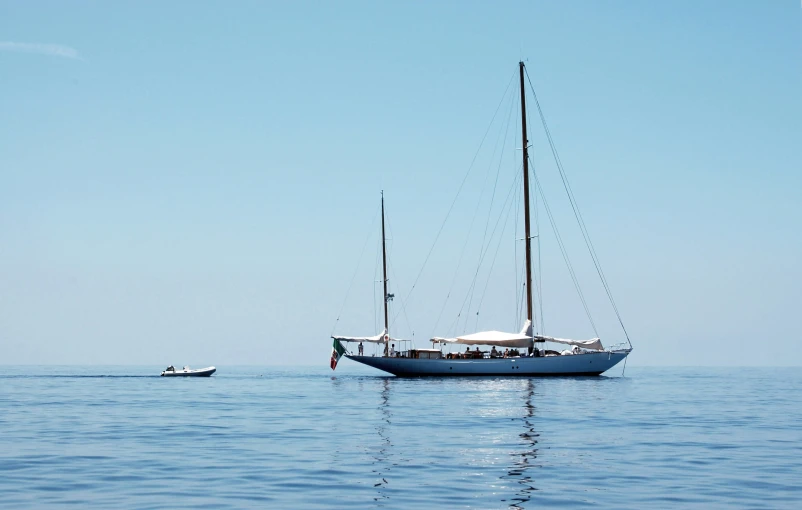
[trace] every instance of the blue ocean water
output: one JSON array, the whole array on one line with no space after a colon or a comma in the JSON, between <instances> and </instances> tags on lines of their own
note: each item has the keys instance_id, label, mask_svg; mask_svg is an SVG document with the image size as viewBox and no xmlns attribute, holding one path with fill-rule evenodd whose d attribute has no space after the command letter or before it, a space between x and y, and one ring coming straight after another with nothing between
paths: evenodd
<instances>
[{"instance_id":1,"label":"blue ocean water","mask_svg":"<svg viewBox=\"0 0 802 510\"><path fill-rule=\"evenodd\" d=\"M797 368L628 368L625 377L615 368L610 377L554 378L398 379L344 360L335 373L326 368L223 367L210 379L159 378L160 367L0 367L0 508L74 507L79 508L499 508L574 507L642 508L693 507L802 508L802 376Z\"/></svg>"}]
</instances>

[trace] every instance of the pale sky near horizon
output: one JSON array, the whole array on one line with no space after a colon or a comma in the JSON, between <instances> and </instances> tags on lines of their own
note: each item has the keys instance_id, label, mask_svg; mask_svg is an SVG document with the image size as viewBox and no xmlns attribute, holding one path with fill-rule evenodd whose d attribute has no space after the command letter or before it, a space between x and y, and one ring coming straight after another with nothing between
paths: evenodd
<instances>
[{"instance_id":1,"label":"pale sky near horizon","mask_svg":"<svg viewBox=\"0 0 802 510\"><path fill-rule=\"evenodd\" d=\"M511 117L510 133L519 128L502 97L523 58L635 349L630 365L798 365L802 354L802 7L798 1L369 2L0 2L0 364L328 364L332 334L377 334L374 296L380 190L385 190L390 230L394 332L425 346L428 336L448 334L466 295L473 308L465 328L517 330L515 232L505 229L491 276L481 271L473 301L466 290L476 269L494 167L480 157L412 294L410 290L497 107L502 104L483 151L490 152ZM622 339L570 213L531 103L533 158L604 343ZM541 217L545 333L587 339L594 336L545 220ZM501 203L512 183L520 138L498 150L508 162L494 199Z\"/></svg>"}]
</instances>

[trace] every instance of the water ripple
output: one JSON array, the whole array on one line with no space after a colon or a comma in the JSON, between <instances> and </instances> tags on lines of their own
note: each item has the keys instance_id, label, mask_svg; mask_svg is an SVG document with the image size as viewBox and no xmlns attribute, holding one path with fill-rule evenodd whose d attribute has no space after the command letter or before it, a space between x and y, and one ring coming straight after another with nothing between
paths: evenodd
<instances>
[{"instance_id":1,"label":"water ripple","mask_svg":"<svg viewBox=\"0 0 802 510\"><path fill-rule=\"evenodd\" d=\"M208 380L158 378L160 367L0 367L0 508L78 507L83 508L289 508L385 508L684 507L797 508L802 501L802 488L797 479L802 469L802 378L795 369L628 369L628 377L513 379L494 378L398 379L346 364L334 374L323 368L286 369L261 367L222 368Z\"/></svg>"}]
</instances>

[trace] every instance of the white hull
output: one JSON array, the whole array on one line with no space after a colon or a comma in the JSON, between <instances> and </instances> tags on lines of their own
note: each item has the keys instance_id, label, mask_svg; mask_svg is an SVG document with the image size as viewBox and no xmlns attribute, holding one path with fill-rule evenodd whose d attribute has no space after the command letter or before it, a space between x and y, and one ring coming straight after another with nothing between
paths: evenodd
<instances>
[{"instance_id":1,"label":"white hull","mask_svg":"<svg viewBox=\"0 0 802 510\"><path fill-rule=\"evenodd\" d=\"M409 377L420 376L555 376L598 375L611 368L627 356L631 350L619 350L610 352L599 352L568 355L537 357L470 359L417 359L345 355L350 359L384 371L397 376Z\"/></svg>"},{"instance_id":2,"label":"white hull","mask_svg":"<svg viewBox=\"0 0 802 510\"><path fill-rule=\"evenodd\" d=\"M184 369L172 371L163 371L160 376L171 377L208 377L212 375L217 369L213 366L201 369Z\"/></svg>"}]
</instances>

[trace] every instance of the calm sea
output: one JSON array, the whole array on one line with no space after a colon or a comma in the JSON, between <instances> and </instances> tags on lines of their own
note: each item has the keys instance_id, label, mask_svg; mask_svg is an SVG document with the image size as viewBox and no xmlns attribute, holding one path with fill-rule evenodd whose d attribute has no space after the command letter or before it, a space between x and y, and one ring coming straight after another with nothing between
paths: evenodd
<instances>
[{"instance_id":1,"label":"calm sea","mask_svg":"<svg viewBox=\"0 0 802 510\"><path fill-rule=\"evenodd\" d=\"M397 379L344 360L334 374L327 368L223 367L210 379L171 379L157 377L162 367L0 367L0 508L72 507L77 508L502 508L569 507L647 508L692 507L802 508L802 376L799 369L628 368L624 378L617 367L610 377L564 378Z\"/></svg>"}]
</instances>

